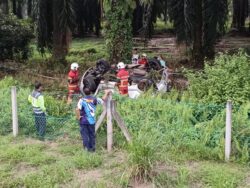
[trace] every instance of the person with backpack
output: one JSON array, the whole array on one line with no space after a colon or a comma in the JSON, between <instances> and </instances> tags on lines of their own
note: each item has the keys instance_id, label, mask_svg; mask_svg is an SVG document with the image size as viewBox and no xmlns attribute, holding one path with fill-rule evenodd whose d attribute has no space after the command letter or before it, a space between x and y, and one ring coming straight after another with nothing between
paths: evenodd
<instances>
[{"instance_id":1,"label":"person with backpack","mask_svg":"<svg viewBox=\"0 0 250 188\"><path fill-rule=\"evenodd\" d=\"M95 125L96 121L95 116L96 106L99 104L103 104L106 100L110 92L109 90L105 90L105 95L101 98L97 98L91 95L91 90L88 88L84 88L83 92L84 90L85 97L83 97L79 100L76 111L76 115L80 125L80 132L83 142L83 146L87 151L91 152L95 152Z\"/></svg>"}]
</instances>

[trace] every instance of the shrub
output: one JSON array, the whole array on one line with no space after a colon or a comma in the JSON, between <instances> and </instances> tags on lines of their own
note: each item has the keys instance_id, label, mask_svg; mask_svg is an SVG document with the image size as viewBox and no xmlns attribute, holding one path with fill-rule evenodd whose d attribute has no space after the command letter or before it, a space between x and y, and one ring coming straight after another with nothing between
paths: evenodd
<instances>
[{"instance_id":1,"label":"shrub","mask_svg":"<svg viewBox=\"0 0 250 188\"><path fill-rule=\"evenodd\" d=\"M0 58L1 60L10 59L26 59L29 57L30 53L29 43L33 37L32 29L30 24L24 21L19 20L13 15L2 15L0 12Z\"/></svg>"},{"instance_id":2,"label":"shrub","mask_svg":"<svg viewBox=\"0 0 250 188\"><path fill-rule=\"evenodd\" d=\"M128 159L131 170L131 176L137 180L140 181L144 181L152 178L152 172L153 166L157 159L157 157L156 153L158 150L160 142L159 141L156 134L152 134L152 133L153 132L144 130L139 132L135 137L132 142L128 147L128 151L129 157Z\"/></svg>"},{"instance_id":3,"label":"shrub","mask_svg":"<svg viewBox=\"0 0 250 188\"><path fill-rule=\"evenodd\" d=\"M222 54L216 57L213 65L206 64L203 72L197 72L188 74L189 83L190 81L189 92L191 97L203 102L210 103L212 102L222 104L220 103L225 103L226 100L230 99L236 104L242 104L250 99L250 67L249 58L243 51L239 51L238 54L230 55Z\"/></svg>"}]
</instances>

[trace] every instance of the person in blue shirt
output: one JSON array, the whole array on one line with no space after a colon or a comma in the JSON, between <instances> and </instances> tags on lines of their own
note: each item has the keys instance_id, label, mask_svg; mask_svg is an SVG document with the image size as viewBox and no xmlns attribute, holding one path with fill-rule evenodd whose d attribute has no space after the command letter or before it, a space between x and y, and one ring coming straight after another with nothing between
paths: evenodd
<instances>
[{"instance_id":1,"label":"person in blue shirt","mask_svg":"<svg viewBox=\"0 0 250 188\"><path fill-rule=\"evenodd\" d=\"M165 62L162 56L163 55L160 55L157 59L160 63L162 67L166 68L167 67L166 60Z\"/></svg>"},{"instance_id":2,"label":"person in blue shirt","mask_svg":"<svg viewBox=\"0 0 250 188\"><path fill-rule=\"evenodd\" d=\"M83 146L87 151L94 152L95 150L95 125L96 121L95 116L96 106L99 104L103 104L104 102L107 98L110 92L111 91L106 90L104 95L101 100L101 98L97 98L91 95L91 90L88 88L84 88L84 92L86 96L80 99L77 106L76 112L77 118L79 121L80 127L80 131L83 142Z\"/></svg>"}]
</instances>

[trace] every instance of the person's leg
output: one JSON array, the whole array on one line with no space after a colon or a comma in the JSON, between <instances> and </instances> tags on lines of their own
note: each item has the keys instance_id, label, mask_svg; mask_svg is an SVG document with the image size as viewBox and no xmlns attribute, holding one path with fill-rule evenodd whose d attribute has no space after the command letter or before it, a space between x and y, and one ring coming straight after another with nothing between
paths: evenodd
<instances>
[{"instance_id":1,"label":"person's leg","mask_svg":"<svg viewBox=\"0 0 250 188\"><path fill-rule=\"evenodd\" d=\"M88 130L87 125L80 125L80 131L83 143L83 147L87 149L89 148L89 141Z\"/></svg>"},{"instance_id":2,"label":"person's leg","mask_svg":"<svg viewBox=\"0 0 250 188\"><path fill-rule=\"evenodd\" d=\"M72 91L69 91L68 95L67 104L70 105L71 104L73 99L72 100L72 96L73 98L72 93L73 95Z\"/></svg>"},{"instance_id":3,"label":"person's leg","mask_svg":"<svg viewBox=\"0 0 250 188\"><path fill-rule=\"evenodd\" d=\"M42 114L36 114L37 124L38 129L38 133L39 139L44 140L45 131L46 125L46 118L44 113Z\"/></svg>"},{"instance_id":4,"label":"person's leg","mask_svg":"<svg viewBox=\"0 0 250 188\"><path fill-rule=\"evenodd\" d=\"M34 114L35 122L36 134L38 137L39 133L39 116L36 114Z\"/></svg>"},{"instance_id":5,"label":"person's leg","mask_svg":"<svg viewBox=\"0 0 250 188\"><path fill-rule=\"evenodd\" d=\"M90 146L90 151L95 151L95 125L88 125L89 132Z\"/></svg>"},{"instance_id":6,"label":"person's leg","mask_svg":"<svg viewBox=\"0 0 250 188\"><path fill-rule=\"evenodd\" d=\"M39 133L41 137L44 137L45 136L46 126L46 117L44 113L42 115L41 113L40 122L40 128Z\"/></svg>"}]
</instances>

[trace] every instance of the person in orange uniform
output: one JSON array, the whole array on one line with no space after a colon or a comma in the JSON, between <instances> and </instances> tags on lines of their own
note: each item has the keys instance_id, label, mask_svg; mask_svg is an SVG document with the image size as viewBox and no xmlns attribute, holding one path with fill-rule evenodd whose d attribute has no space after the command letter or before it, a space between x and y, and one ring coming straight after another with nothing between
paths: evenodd
<instances>
[{"instance_id":1,"label":"person in orange uniform","mask_svg":"<svg viewBox=\"0 0 250 188\"><path fill-rule=\"evenodd\" d=\"M128 95L128 83L129 73L125 68L125 64L123 62L119 62L117 65L118 71L117 75L117 79L119 79L119 85L118 83L119 93L122 95Z\"/></svg>"},{"instance_id":2,"label":"person in orange uniform","mask_svg":"<svg viewBox=\"0 0 250 188\"><path fill-rule=\"evenodd\" d=\"M71 69L69 73L68 74L68 104L71 104L72 100L74 94L79 94L79 88L78 84L79 78L79 74L78 70L79 66L78 63L72 63L71 65Z\"/></svg>"}]
</instances>

